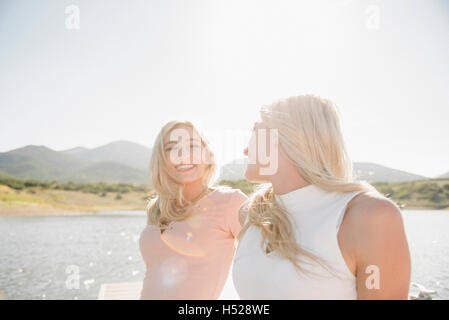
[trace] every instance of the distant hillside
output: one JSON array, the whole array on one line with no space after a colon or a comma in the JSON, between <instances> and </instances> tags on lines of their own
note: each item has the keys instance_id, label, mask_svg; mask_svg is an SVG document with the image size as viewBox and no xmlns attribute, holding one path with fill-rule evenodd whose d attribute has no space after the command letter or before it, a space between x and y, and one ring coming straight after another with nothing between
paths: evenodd
<instances>
[{"instance_id":1,"label":"distant hillside","mask_svg":"<svg viewBox=\"0 0 449 320\"><path fill-rule=\"evenodd\" d=\"M440 179L444 179L449 178L449 172L446 173L439 176L437 177Z\"/></svg>"},{"instance_id":2,"label":"distant hillside","mask_svg":"<svg viewBox=\"0 0 449 320\"><path fill-rule=\"evenodd\" d=\"M14 177L13 176L6 173L0 170L0 179L14 179Z\"/></svg>"},{"instance_id":3,"label":"distant hillside","mask_svg":"<svg viewBox=\"0 0 449 320\"><path fill-rule=\"evenodd\" d=\"M354 174L361 180L365 180L369 182L397 182L418 180L429 179L426 177L394 169L372 163L366 163L356 162L354 165ZM247 164L247 158L243 158L232 161L234 162L223 165L220 171L220 180L238 180L243 179Z\"/></svg>"},{"instance_id":4,"label":"distant hillside","mask_svg":"<svg viewBox=\"0 0 449 320\"><path fill-rule=\"evenodd\" d=\"M237 159L233 161L230 163L225 164L221 167L220 172L219 180L236 180L245 179L244 175L246 170L247 164L247 159L245 158L240 158L242 159Z\"/></svg>"},{"instance_id":5,"label":"distant hillside","mask_svg":"<svg viewBox=\"0 0 449 320\"><path fill-rule=\"evenodd\" d=\"M354 173L358 178L360 180L365 180L369 182L400 182L420 180L425 180L430 178L423 176L387 167L373 163L357 162L354 165Z\"/></svg>"},{"instance_id":6,"label":"distant hillside","mask_svg":"<svg viewBox=\"0 0 449 320\"><path fill-rule=\"evenodd\" d=\"M71 155L79 155L89 150L88 148L82 147L77 147L61 151L63 153Z\"/></svg>"},{"instance_id":7,"label":"distant hillside","mask_svg":"<svg viewBox=\"0 0 449 320\"><path fill-rule=\"evenodd\" d=\"M149 170L149 165L151 154L151 149L142 145L125 141L117 141L92 149L78 147L62 151L56 151L44 146L36 146L32 145L6 152L0 153L0 174L10 175L17 178L65 182L69 181L78 182L99 182L150 183ZM426 177L372 163L354 163L354 173L362 180L366 180L370 182L401 182L427 179ZM247 164L247 159L243 158L224 165L220 170L220 180L238 180L243 179Z\"/></svg>"},{"instance_id":8,"label":"distant hillside","mask_svg":"<svg viewBox=\"0 0 449 320\"><path fill-rule=\"evenodd\" d=\"M68 181L81 182L96 182L100 181L109 182L144 183L149 183L149 172L148 168L152 149L130 142L118 141L93 149L79 147L62 151L56 151L44 146L36 146L32 145L6 152L0 153L0 170L17 178L64 182Z\"/></svg>"},{"instance_id":9,"label":"distant hillside","mask_svg":"<svg viewBox=\"0 0 449 320\"><path fill-rule=\"evenodd\" d=\"M71 173L71 177L76 177L76 180L72 179L65 179L78 182L95 182L99 181L106 182L141 183L142 184L149 183L150 179L148 174L142 170L135 169L116 162L107 162L105 161L92 164Z\"/></svg>"},{"instance_id":10,"label":"distant hillside","mask_svg":"<svg viewBox=\"0 0 449 320\"><path fill-rule=\"evenodd\" d=\"M93 149L88 149L80 147L64 151L64 153L68 153L79 157L82 159L96 162L111 161L119 163L139 170L148 171L151 154L151 149L145 146L133 142L123 141L115 141Z\"/></svg>"},{"instance_id":11,"label":"distant hillside","mask_svg":"<svg viewBox=\"0 0 449 320\"><path fill-rule=\"evenodd\" d=\"M89 162L72 156L55 151L44 146L35 146L31 145L25 147L13 150L8 152L0 153L0 170L19 178L42 180L63 180L68 173L68 171L81 169L89 164Z\"/></svg>"}]
</instances>

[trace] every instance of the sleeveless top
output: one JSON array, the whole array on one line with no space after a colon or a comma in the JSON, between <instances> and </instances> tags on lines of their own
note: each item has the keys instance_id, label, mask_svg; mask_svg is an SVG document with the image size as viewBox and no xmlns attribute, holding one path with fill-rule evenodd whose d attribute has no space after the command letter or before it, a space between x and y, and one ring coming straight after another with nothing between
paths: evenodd
<instances>
[{"instance_id":1,"label":"sleeveless top","mask_svg":"<svg viewBox=\"0 0 449 320\"><path fill-rule=\"evenodd\" d=\"M365 191L348 193L330 192L311 184L283 195L276 195L276 200L287 209L295 234L296 240L300 247L320 258L325 262L325 267L307 257L301 257L303 262L299 265L308 272L298 272L290 261L278 255L276 251L265 253L265 244L262 245L261 231L258 227L250 226L241 238L235 255L233 269L233 279L234 285L241 299L357 299L356 279L347 266L339 247L337 235L341 223L348 203L358 194Z\"/></svg>"},{"instance_id":2,"label":"sleeveless top","mask_svg":"<svg viewBox=\"0 0 449 320\"><path fill-rule=\"evenodd\" d=\"M219 187L197 202L190 217L182 221L172 222L161 235L160 229L152 225L147 225L141 233L139 242L141 254L146 266L146 270L140 299L218 299L226 281L235 251L234 241L241 228L238 217L238 212L241 205L247 198L240 190L223 187Z\"/></svg>"}]
</instances>

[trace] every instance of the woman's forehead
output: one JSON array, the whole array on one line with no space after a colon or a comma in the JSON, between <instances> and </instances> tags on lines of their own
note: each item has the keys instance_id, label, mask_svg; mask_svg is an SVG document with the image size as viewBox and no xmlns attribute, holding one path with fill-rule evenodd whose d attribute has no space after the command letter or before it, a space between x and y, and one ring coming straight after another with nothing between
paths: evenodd
<instances>
[{"instance_id":1,"label":"woman's forehead","mask_svg":"<svg viewBox=\"0 0 449 320\"><path fill-rule=\"evenodd\" d=\"M164 137L164 145L171 144L182 143L199 142L203 141L199 135L192 127L184 125L179 125L175 127Z\"/></svg>"},{"instance_id":2,"label":"woman's forehead","mask_svg":"<svg viewBox=\"0 0 449 320\"><path fill-rule=\"evenodd\" d=\"M170 140L164 143L165 146L169 145L184 144L195 142L197 143L201 143L202 141L201 139L193 138L187 139L180 137L179 136L178 140Z\"/></svg>"}]
</instances>

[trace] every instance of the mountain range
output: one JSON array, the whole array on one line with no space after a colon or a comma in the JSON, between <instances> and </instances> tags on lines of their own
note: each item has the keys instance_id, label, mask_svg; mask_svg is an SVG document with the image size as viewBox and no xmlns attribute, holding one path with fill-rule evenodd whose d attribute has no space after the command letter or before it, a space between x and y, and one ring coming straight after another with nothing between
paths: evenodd
<instances>
[{"instance_id":1,"label":"mountain range","mask_svg":"<svg viewBox=\"0 0 449 320\"><path fill-rule=\"evenodd\" d=\"M77 182L106 182L115 183L119 182L128 183L142 183L146 184L150 183L149 166L151 154L151 148L129 141L117 141L95 148L76 147L71 149L59 151L53 150L45 146L39 146L31 145L6 152L0 153L0 178L16 178L66 182L70 181ZM358 178L370 182L396 182L429 179L423 176L383 166L376 163L354 162L354 171ZM247 163L247 159L237 159L220 167L219 180L234 180L243 179ZM439 177L437 178L449 178L449 172Z\"/></svg>"},{"instance_id":2,"label":"mountain range","mask_svg":"<svg viewBox=\"0 0 449 320\"><path fill-rule=\"evenodd\" d=\"M32 145L6 152L0 153L0 169L4 174L18 178L65 182L71 181L76 182L102 182L149 183L149 163L151 155L151 149L145 146L126 141L116 141L97 148L90 149L82 147L78 147L68 150L56 151L44 146L36 146Z\"/></svg>"},{"instance_id":3,"label":"mountain range","mask_svg":"<svg viewBox=\"0 0 449 320\"><path fill-rule=\"evenodd\" d=\"M386 167L378 164L365 162L354 162L353 167L354 173L359 180L364 180L370 182L396 182L429 179L428 177L423 176L399 170ZM247 158L241 158L243 159L238 159L221 167L220 178L226 180L234 180L243 179L247 164Z\"/></svg>"}]
</instances>

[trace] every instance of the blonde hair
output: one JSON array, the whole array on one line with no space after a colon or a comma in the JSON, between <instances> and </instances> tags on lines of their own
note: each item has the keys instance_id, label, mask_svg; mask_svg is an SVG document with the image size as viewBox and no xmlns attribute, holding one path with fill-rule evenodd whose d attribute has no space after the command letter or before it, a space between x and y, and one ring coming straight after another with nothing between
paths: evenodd
<instances>
[{"instance_id":1,"label":"blonde hair","mask_svg":"<svg viewBox=\"0 0 449 320\"><path fill-rule=\"evenodd\" d=\"M313 184L325 190L345 193L364 190L369 191L376 191L373 187L367 183L354 180L352 172L352 164L349 159L341 132L339 117L336 106L330 101L313 95L301 95L278 101L270 105L261 108L261 121L270 128L274 128L278 130L279 143L286 152L289 160L308 183ZM251 224L261 229L262 239L262 247L265 243L268 249L276 252L293 263L297 270L304 271L300 264L311 262L306 257L323 265L323 261L311 253L301 248L295 238L295 232L288 217L288 211L275 199L272 184L265 184L251 196L245 209L248 215L248 221L243 227L238 237L239 239Z\"/></svg>"},{"instance_id":2,"label":"blonde hair","mask_svg":"<svg viewBox=\"0 0 449 320\"><path fill-rule=\"evenodd\" d=\"M202 141L202 145L209 157L207 163L207 167L202 179L202 184L204 188L209 188L214 178L216 167L216 163L214 154L211 150L208 142L205 138L195 127L190 121L178 121L174 120L169 122L162 127L155 141L152 152L150 167L152 186L157 195L154 199L150 200L147 206L148 224L155 225L164 230L170 222L185 220L191 213L194 202L183 199L183 185L178 183L171 178L167 170L167 160L165 152L164 139L176 127L182 125L192 128Z\"/></svg>"}]
</instances>

